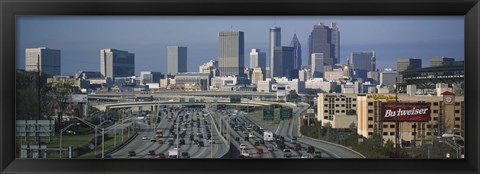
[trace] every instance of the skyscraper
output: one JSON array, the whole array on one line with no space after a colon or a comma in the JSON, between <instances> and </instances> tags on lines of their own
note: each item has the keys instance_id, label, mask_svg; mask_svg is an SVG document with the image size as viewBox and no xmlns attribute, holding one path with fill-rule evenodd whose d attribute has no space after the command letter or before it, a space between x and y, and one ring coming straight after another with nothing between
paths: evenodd
<instances>
[{"instance_id":1,"label":"skyscraper","mask_svg":"<svg viewBox=\"0 0 480 174\"><path fill-rule=\"evenodd\" d=\"M290 44L294 49L294 55L293 60L294 58L294 63L293 65L294 69L299 70L301 69L302 63L301 49L301 45L297 37L296 33L295 33Z\"/></svg>"},{"instance_id":2,"label":"skyscraper","mask_svg":"<svg viewBox=\"0 0 480 174\"><path fill-rule=\"evenodd\" d=\"M414 69L421 68L422 66L422 61L421 59L411 58L400 58L398 59L397 60L397 71L398 83L403 83L403 77L401 73L402 72L408 69Z\"/></svg>"},{"instance_id":3,"label":"skyscraper","mask_svg":"<svg viewBox=\"0 0 480 174\"><path fill-rule=\"evenodd\" d=\"M273 77L274 77L274 71L272 71L276 68L274 66L275 62L274 61L275 47L281 46L281 28L279 27L274 26L270 28L269 42L270 54L270 65L271 71L270 76ZM278 62L277 63L278 65Z\"/></svg>"},{"instance_id":4,"label":"skyscraper","mask_svg":"<svg viewBox=\"0 0 480 174\"><path fill-rule=\"evenodd\" d=\"M100 54L100 72L101 72L103 76L112 78L113 79L117 77L125 77L134 76L135 74L135 58L134 53L129 53L128 51L124 51L115 49L111 49L109 48L107 49L101 49Z\"/></svg>"},{"instance_id":5,"label":"skyscraper","mask_svg":"<svg viewBox=\"0 0 480 174\"><path fill-rule=\"evenodd\" d=\"M38 67L40 68L40 72L43 74L47 74L49 76L60 75L61 73L61 54L60 50L51 49L44 47L41 47L37 48L26 48L25 53L25 71L31 71L38 72Z\"/></svg>"},{"instance_id":6,"label":"skyscraper","mask_svg":"<svg viewBox=\"0 0 480 174\"><path fill-rule=\"evenodd\" d=\"M264 69L266 66L266 54L265 52L261 52L260 49L251 49L250 56L250 68L260 67Z\"/></svg>"},{"instance_id":7,"label":"skyscraper","mask_svg":"<svg viewBox=\"0 0 480 174\"><path fill-rule=\"evenodd\" d=\"M173 75L175 75L181 72L187 72L187 47L177 46L167 46L167 54L168 74Z\"/></svg>"},{"instance_id":8,"label":"skyscraper","mask_svg":"<svg viewBox=\"0 0 480 174\"><path fill-rule=\"evenodd\" d=\"M290 46L276 46L274 50L274 59L273 61L274 63L271 70L272 74L271 78L272 77L283 77L292 78L293 74L294 67L291 65L295 64L293 63L294 59L293 60L294 52L294 48Z\"/></svg>"},{"instance_id":9,"label":"skyscraper","mask_svg":"<svg viewBox=\"0 0 480 174\"><path fill-rule=\"evenodd\" d=\"M376 70L376 56L374 51L366 51L362 52L351 52L349 59L349 63L351 67L352 66L354 74L357 78L361 78L364 80L368 79L367 78L367 72Z\"/></svg>"},{"instance_id":10,"label":"skyscraper","mask_svg":"<svg viewBox=\"0 0 480 174\"><path fill-rule=\"evenodd\" d=\"M226 31L218 33L218 39L219 73L220 76L243 76L244 72L244 32L240 31Z\"/></svg>"},{"instance_id":11,"label":"skyscraper","mask_svg":"<svg viewBox=\"0 0 480 174\"><path fill-rule=\"evenodd\" d=\"M317 78L324 77L324 54L322 53L312 53L311 57L312 57L311 63L312 61L311 68L312 66L311 71L312 75L310 76L313 78Z\"/></svg>"},{"instance_id":12,"label":"skyscraper","mask_svg":"<svg viewBox=\"0 0 480 174\"><path fill-rule=\"evenodd\" d=\"M336 29L332 30L329 26L324 25L324 23L319 23L321 24L315 25L308 39L308 45L309 65L312 65L311 58L312 53L324 53L324 65L332 67L337 63L339 63L339 57L337 57L336 49L340 50L339 49L340 41L340 33L335 23L332 23L332 27Z\"/></svg>"},{"instance_id":13,"label":"skyscraper","mask_svg":"<svg viewBox=\"0 0 480 174\"><path fill-rule=\"evenodd\" d=\"M253 70L251 81L251 83L257 85L258 83L258 81L263 81L265 79L265 75L264 68L259 67L255 67Z\"/></svg>"},{"instance_id":14,"label":"skyscraper","mask_svg":"<svg viewBox=\"0 0 480 174\"><path fill-rule=\"evenodd\" d=\"M330 43L334 44L335 55L333 61L333 65L341 63L340 62L340 33L339 28L338 28L336 23L334 21L331 25L331 36L332 42Z\"/></svg>"}]
</instances>

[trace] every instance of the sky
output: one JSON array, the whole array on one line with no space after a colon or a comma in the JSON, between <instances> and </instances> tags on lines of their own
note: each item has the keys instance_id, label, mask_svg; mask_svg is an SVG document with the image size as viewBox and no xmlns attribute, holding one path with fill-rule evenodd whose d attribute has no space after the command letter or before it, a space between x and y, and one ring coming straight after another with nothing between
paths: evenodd
<instances>
[{"instance_id":1,"label":"sky","mask_svg":"<svg viewBox=\"0 0 480 174\"><path fill-rule=\"evenodd\" d=\"M198 71L198 66L210 60L218 60L218 32L235 30L244 32L245 47L245 67L249 67L249 53L251 49L256 48L267 53L267 64L269 61L269 28L273 26L281 26L281 41L284 46L289 46L295 32L302 46L302 61L304 65L308 63L307 58L307 39L315 24L322 22L328 25L335 21L340 31L340 62L345 64L351 52L360 51L376 51L377 67L381 69L388 68L396 69L396 58L410 57L422 59L422 66L427 68L429 57L449 57L464 61L464 16L458 16L18 16L16 26L16 67L23 70L25 66L25 48L44 47L61 50L61 70L63 75L73 75L79 71L100 71L100 50L104 48L110 48L128 51L135 54L135 71L137 76L142 71L157 71L167 73L167 45L187 46L188 71Z\"/></svg>"}]
</instances>

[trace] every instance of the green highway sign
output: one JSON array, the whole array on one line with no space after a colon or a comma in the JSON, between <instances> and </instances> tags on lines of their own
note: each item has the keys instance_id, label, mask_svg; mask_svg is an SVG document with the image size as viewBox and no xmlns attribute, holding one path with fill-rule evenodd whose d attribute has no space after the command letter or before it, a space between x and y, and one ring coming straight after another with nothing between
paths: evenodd
<instances>
[{"instance_id":1,"label":"green highway sign","mask_svg":"<svg viewBox=\"0 0 480 174\"><path fill-rule=\"evenodd\" d=\"M290 108L282 107L280 110L280 119L284 120L286 118L292 118L293 114L293 110Z\"/></svg>"},{"instance_id":2,"label":"green highway sign","mask_svg":"<svg viewBox=\"0 0 480 174\"><path fill-rule=\"evenodd\" d=\"M272 109L264 109L263 112L263 120L274 120L274 110Z\"/></svg>"},{"instance_id":3,"label":"green highway sign","mask_svg":"<svg viewBox=\"0 0 480 174\"><path fill-rule=\"evenodd\" d=\"M239 97L230 97L230 103L241 103L241 98Z\"/></svg>"}]
</instances>

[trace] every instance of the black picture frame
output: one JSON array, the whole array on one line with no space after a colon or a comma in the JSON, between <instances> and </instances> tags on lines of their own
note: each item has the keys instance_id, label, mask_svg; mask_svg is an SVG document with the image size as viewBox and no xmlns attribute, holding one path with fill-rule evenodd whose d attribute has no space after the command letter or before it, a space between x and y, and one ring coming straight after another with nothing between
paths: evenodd
<instances>
[{"instance_id":1,"label":"black picture frame","mask_svg":"<svg viewBox=\"0 0 480 174\"><path fill-rule=\"evenodd\" d=\"M468 174L479 173L480 162L479 157L479 114L480 97L478 92L480 74L479 70L480 46L480 4L478 0L227 0L205 0L201 1L191 0L162 0L158 1L148 0L105 0L101 1L89 0L0 0L1 23L0 32L1 43L0 48L0 150L0 172L5 173L159 173L457 173ZM70 160L52 159L39 160L25 159L15 159L15 95L15 18L19 15L208 15L324 15L460 15L465 17L465 74L466 93L465 97L466 109L466 154L464 160L431 159L433 160L399 159L333 159L329 160L255 159L233 159L167 160L162 161L137 159L133 160L123 159L74 159Z\"/></svg>"}]
</instances>

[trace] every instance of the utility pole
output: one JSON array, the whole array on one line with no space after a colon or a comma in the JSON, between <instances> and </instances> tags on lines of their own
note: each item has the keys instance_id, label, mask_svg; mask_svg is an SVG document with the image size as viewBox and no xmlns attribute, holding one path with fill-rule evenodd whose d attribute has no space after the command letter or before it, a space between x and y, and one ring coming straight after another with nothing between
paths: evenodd
<instances>
[{"instance_id":1,"label":"utility pole","mask_svg":"<svg viewBox=\"0 0 480 174\"><path fill-rule=\"evenodd\" d=\"M41 81L40 79L41 75L40 64L39 66L40 61L40 57L41 56L37 55L37 73L38 91L38 111L39 111L37 116L36 127L36 137L38 144L39 149L38 152L38 156L40 159L41 155L41 145L39 133L38 126L39 126L38 121L40 120L41 116Z\"/></svg>"},{"instance_id":2,"label":"utility pole","mask_svg":"<svg viewBox=\"0 0 480 174\"><path fill-rule=\"evenodd\" d=\"M399 129L398 112L395 116L395 152L397 159L399 155L400 138L399 135ZM396 87L395 92L396 90L395 103L395 110L397 113L398 109L397 107L398 103L398 77L396 77Z\"/></svg>"}]
</instances>

